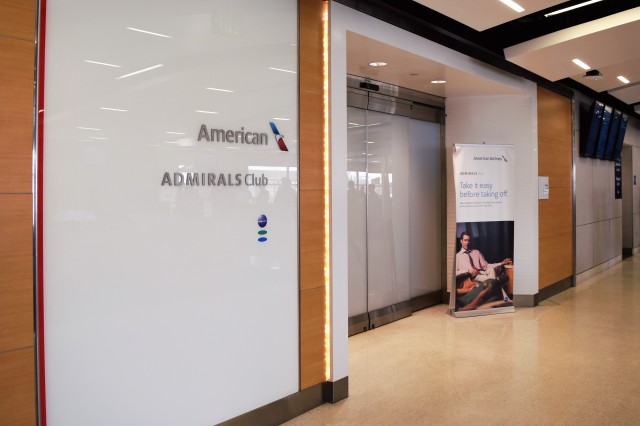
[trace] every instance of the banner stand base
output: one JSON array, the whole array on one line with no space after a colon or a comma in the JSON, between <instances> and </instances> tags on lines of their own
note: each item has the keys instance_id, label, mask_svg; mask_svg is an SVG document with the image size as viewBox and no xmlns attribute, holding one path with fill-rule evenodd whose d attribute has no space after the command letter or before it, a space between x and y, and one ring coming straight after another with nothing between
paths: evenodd
<instances>
[{"instance_id":1,"label":"banner stand base","mask_svg":"<svg viewBox=\"0 0 640 426\"><path fill-rule=\"evenodd\" d=\"M470 311L454 311L450 310L449 312L453 317L460 318L490 315L508 313L515 313L515 309L512 305L507 307L495 308L474 310Z\"/></svg>"}]
</instances>

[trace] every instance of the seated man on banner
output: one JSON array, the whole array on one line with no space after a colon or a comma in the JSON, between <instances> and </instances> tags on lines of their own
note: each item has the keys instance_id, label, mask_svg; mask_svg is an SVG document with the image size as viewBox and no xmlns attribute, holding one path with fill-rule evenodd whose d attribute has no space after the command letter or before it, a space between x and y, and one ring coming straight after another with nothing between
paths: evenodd
<instances>
[{"instance_id":1,"label":"seated man on banner","mask_svg":"<svg viewBox=\"0 0 640 426\"><path fill-rule=\"evenodd\" d=\"M471 248L471 235L465 231L460 234L461 249L456 255L456 306L461 310L470 310L475 309L487 303L499 301L506 302L511 302L503 291L503 287L508 283L508 277L504 272L504 265L512 265L512 260L508 258L499 263L489 264L480 251Z\"/></svg>"}]
</instances>

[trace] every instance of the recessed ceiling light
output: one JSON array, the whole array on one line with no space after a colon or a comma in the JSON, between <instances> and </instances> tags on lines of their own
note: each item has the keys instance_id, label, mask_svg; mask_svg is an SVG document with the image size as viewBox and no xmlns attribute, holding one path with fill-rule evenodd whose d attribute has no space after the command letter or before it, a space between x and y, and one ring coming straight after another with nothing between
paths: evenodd
<instances>
[{"instance_id":1,"label":"recessed ceiling light","mask_svg":"<svg viewBox=\"0 0 640 426\"><path fill-rule=\"evenodd\" d=\"M446 80L432 80L431 83L434 84L442 84L446 83Z\"/></svg>"},{"instance_id":2,"label":"recessed ceiling light","mask_svg":"<svg viewBox=\"0 0 640 426\"><path fill-rule=\"evenodd\" d=\"M197 110L195 111L199 113L210 114L218 114L218 112L203 110Z\"/></svg>"},{"instance_id":3,"label":"recessed ceiling light","mask_svg":"<svg viewBox=\"0 0 640 426\"><path fill-rule=\"evenodd\" d=\"M373 62L369 63L369 66L376 67L380 67L385 66L388 64L385 62L377 61L379 62Z\"/></svg>"},{"instance_id":4,"label":"recessed ceiling light","mask_svg":"<svg viewBox=\"0 0 640 426\"><path fill-rule=\"evenodd\" d=\"M630 82L626 77L622 76L618 76L617 78L623 83L625 84L629 84Z\"/></svg>"},{"instance_id":5,"label":"recessed ceiling light","mask_svg":"<svg viewBox=\"0 0 640 426\"><path fill-rule=\"evenodd\" d=\"M577 59L573 59L572 62L577 65L586 70L589 70L591 67L579 59L575 58Z\"/></svg>"},{"instance_id":6,"label":"recessed ceiling light","mask_svg":"<svg viewBox=\"0 0 640 426\"><path fill-rule=\"evenodd\" d=\"M572 6L568 7L549 13L548 13L543 16L547 17L559 14L576 9L582 7L602 1L603 0L591 0Z\"/></svg>"},{"instance_id":7,"label":"recessed ceiling light","mask_svg":"<svg viewBox=\"0 0 640 426\"><path fill-rule=\"evenodd\" d=\"M523 12L525 10L523 7L511 0L500 0L501 2L509 7L515 11L519 13Z\"/></svg>"}]
</instances>

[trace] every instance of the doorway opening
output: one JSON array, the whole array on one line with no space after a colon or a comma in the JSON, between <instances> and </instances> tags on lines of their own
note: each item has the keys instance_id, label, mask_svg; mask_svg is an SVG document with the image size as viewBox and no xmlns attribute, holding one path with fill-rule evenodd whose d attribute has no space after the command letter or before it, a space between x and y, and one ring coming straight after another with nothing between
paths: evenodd
<instances>
[{"instance_id":1,"label":"doorway opening","mask_svg":"<svg viewBox=\"0 0 640 426\"><path fill-rule=\"evenodd\" d=\"M442 302L446 291L446 280L443 275L444 217L443 213L444 173L444 99L439 97L384 83L349 75L347 87L347 168L349 295L349 335L353 335L408 316L413 312Z\"/></svg>"}]
</instances>

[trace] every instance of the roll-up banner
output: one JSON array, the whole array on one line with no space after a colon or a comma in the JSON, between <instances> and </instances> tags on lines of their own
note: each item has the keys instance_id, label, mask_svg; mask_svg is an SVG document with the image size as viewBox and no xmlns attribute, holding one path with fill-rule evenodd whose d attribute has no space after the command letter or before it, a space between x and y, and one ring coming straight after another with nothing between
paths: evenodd
<instances>
[{"instance_id":1,"label":"roll-up banner","mask_svg":"<svg viewBox=\"0 0 640 426\"><path fill-rule=\"evenodd\" d=\"M453 157L456 204L456 218L455 288L450 299L450 311L454 317L463 317L510 312L514 312L513 301L513 290L515 265L513 256L514 240L514 223L513 206L515 167L513 145L469 145L455 144Z\"/></svg>"}]
</instances>

